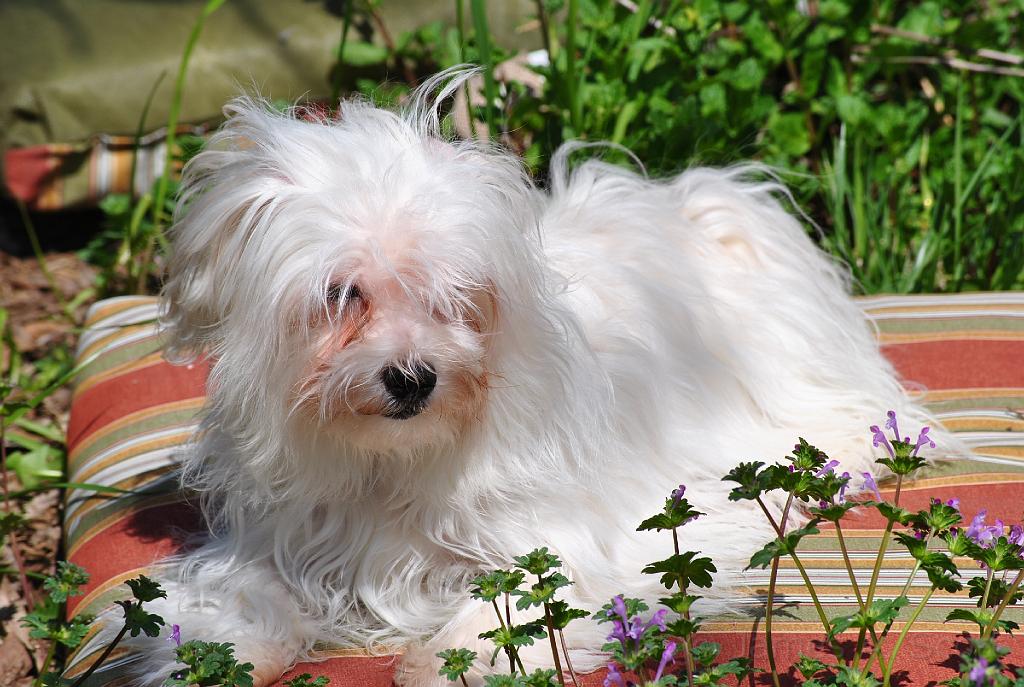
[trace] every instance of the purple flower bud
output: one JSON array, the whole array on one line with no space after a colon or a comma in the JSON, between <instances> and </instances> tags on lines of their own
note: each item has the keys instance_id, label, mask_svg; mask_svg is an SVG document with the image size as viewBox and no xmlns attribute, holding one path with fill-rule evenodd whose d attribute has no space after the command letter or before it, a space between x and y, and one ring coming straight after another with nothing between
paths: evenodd
<instances>
[{"instance_id":1,"label":"purple flower bud","mask_svg":"<svg viewBox=\"0 0 1024 687\"><path fill-rule=\"evenodd\" d=\"M680 501L683 497L685 493L686 489L685 485L681 484L677 488L671 492L671 496L672 502L674 507L678 505Z\"/></svg>"},{"instance_id":2,"label":"purple flower bud","mask_svg":"<svg viewBox=\"0 0 1024 687\"><path fill-rule=\"evenodd\" d=\"M645 632L650 628L656 625L662 632L666 631L665 617L668 611L665 609L660 609L654 613L652 617L644 627L643 632Z\"/></svg>"},{"instance_id":3,"label":"purple flower bud","mask_svg":"<svg viewBox=\"0 0 1024 687\"><path fill-rule=\"evenodd\" d=\"M927 444L931 449L936 447L935 441L934 443L928 435L930 429L927 425L921 429L917 442L913 450L913 455L916 455L921 447Z\"/></svg>"},{"instance_id":4,"label":"purple flower bud","mask_svg":"<svg viewBox=\"0 0 1024 687\"><path fill-rule=\"evenodd\" d=\"M610 662L607 664L608 672L604 682L604 687L627 687L626 683L622 675L619 671L617 666L614 662Z\"/></svg>"},{"instance_id":5,"label":"purple flower bud","mask_svg":"<svg viewBox=\"0 0 1024 687\"><path fill-rule=\"evenodd\" d=\"M848 471L844 471L840 477L847 480L839 489L838 498L840 503L845 502L845 493L849 483L851 476Z\"/></svg>"},{"instance_id":6,"label":"purple flower bud","mask_svg":"<svg viewBox=\"0 0 1024 687\"><path fill-rule=\"evenodd\" d=\"M795 472L795 465L793 464L792 463L789 467L789 472L791 473Z\"/></svg>"},{"instance_id":7,"label":"purple flower bud","mask_svg":"<svg viewBox=\"0 0 1024 687\"><path fill-rule=\"evenodd\" d=\"M658 682L661 678L665 668L673 661L674 655L676 648L676 643L669 641L666 644L663 652L654 678L654 682Z\"/></svg>"},{"instance_id":8,"label":"purple flower bud","mask_svg":"<svg viewBox=\"0 0 1024 687\"><path fill-rule=\"evenodd\" d=\"M887 413L887 420L885 424L885 427L892 430L897 442L900 438L896 414L894 410L889 410Z\"/></svg>"},{"instance_id":9,"label":"purple flower bud","mask_svg":"<svg viewBox=\"0 0 1024 687\"><path fill-rule=\"evenodd\" d=\"M828 507L828 502L824 500L820 500L822 501L819 501L819 508L824 509Z\"/></svg>"},{"instance_id":10,"label":"purple flower bud","mask_svg":"<svg viewBox=\"0 0 1024 687\"><path fill-rule=\"evenodd\" d=\"M977 664L969 671L968 678L974 683L975 687L982 687L986 680L989 663L985 658L979 658Z\"/></svg>"},{"instance_id":11,"label":"purple flower bud","mask_svg":"<svg viewBox=\"0 0 1024 687\"><path fill-rule=\"evenodd\" d=\"M816 477L820 477L827 474L833 473L835 468L839 465L839 461L833 459L824 464L814 475Z\"/></svg>"},{"instance_id":12,"label":"purple flower bud","mask_svg":"<svg viewBox=\"0 0 1024 687\"><path fill-rule=\"evenodd\" d=\"M178 624L172 624L170 636L167 639L167 641L171 641L177 646L181 646L181 642L180 627Z\"/></svg>"},{"instance_id":13,"label":"purple flower bud","mask_svg":"<svg viewBox=\"0 0 1024 687\"><path fill-rule=\"evenodd\" d=\"M628 623L628 614L623 595L619 594L611 599L612 606L612 610L609 615L613 613L618 615L623 623Z\"/></svg>"},{"instance_id":14,"label":"purple flower bud","mask_svg":"<svg viewBox=\"0 0 1024 687\"><path fill-rule=\"evenodd\" d=\"M960 509L960 498L950 498L945 504L959 511Z\"/></svg>"},{"instance_id":15,"label":"purple flower bud","mask_svg":"<svg viewBox=\"0 0 1024 687\"><path fill-rule=\"evenodd\" d=\"M927 534L925 531L921 530L915 530L914 533L914 537L918 540L923 540L925 539Z\"/></svg>"},{"instance_id":16,"label":"purple flower bud","mask_svg":"<svg viewBox=\"0 0 1024 687\"><path fill-rule=\"evenodd\" d=\"M877 501L881 501L882 499L876 482L870 472L863 472L862 475L864 479L863 489L872 491Z\"/></svg>"},{"instance_id":17,"label":"purple flower bud","mask_svg":"<svg viewBox=\"0 0 1024 687\"><path fill-rule=\"evenodd\" d=\"M889 441L880 428L876 425L872 425L869 429L873 432L873 447L884 446L892 459L896 457L892 447L889 442Z\"/></svg>"}]
</instances>

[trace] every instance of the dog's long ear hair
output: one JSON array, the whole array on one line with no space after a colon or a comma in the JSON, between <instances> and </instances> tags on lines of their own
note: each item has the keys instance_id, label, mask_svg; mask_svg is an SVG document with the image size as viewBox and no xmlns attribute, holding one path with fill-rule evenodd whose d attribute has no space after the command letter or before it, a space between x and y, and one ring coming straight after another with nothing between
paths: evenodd
<instances>
[{"instance_id":1,"label":"dog's long ear hair","mask_svg":"<svg viewBox=\"0 0 1024 687\"><path fill-rule=\"evenodd\" d=\"M259 225L270 220L291 185L287 171L274 162L282 159L276 149L280 144L280 131L283 121L300 127L302 123L273 111L261 100L244 97L233 101L225 107L226 123L209 141L203 152L190 161L183 175L181 192L175 214L175 223L171 231L172 249L163 290L164 310L161 323L168 337L167 352L172 359L187 359L217 346L220 326L230 309L239 263L247 243Z\"/></svg>"}]
</instances>

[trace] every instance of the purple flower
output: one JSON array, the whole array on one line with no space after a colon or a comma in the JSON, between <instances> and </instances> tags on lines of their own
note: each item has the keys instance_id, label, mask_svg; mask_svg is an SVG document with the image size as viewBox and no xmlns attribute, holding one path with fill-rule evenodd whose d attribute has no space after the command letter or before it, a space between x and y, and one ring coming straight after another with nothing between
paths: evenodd
<instances>
[{"instance_id":1,"label":"purple flower","mask_svg":"<svg viewBox=\"0 0 1024 687\"><path fill-rule=\"evenodd\" d=\"M930 427L926 426L921 429L921 430L912 454L916 456L921 447L927 444L931 448L935 448L936 444L928 435Z\"/></svg>"},{"instance_id":2,"label":"purple flower","mask_svg":"<svg viewBox=\"0 0 1024 687\"><path fill-rule=\"evenodd\" d=\"M975 687L982 687L986 680L988 665L989 667L988 661L984 658L979 658L977 663L970 671L968 677L974 683Z\"/></svg>"},{"instance_id":3,"label":"purple flower","mask_svg":"<svg viewBox=\"0 0 1024 687\"><path fill-rule=\"evenodd\" d=\"M958 511L960 510L960 498L950 498L945 504L952 507Z\"/></svg>"},{"instance_id":4,"label":"purple flower","mask_svg":"<svg viewBox=\"0 0 1024 687\"><path fill-rule=\"evenodd\" d=\"M612 621L613 628L611 634L606 638L610 641L618 641L626 653L639 649L646 634L652 627L656 626L662 631L666 631L665 617L668 611L660 608L646 623L639 615L632 618L627 618L625 605L621 595L613 598L612 602L614 611L619 617Z\"/></svg>"},{"instance_id":5,"label":"purple flower","mask_svg":"<svg viewBox=\"0 0 1024 687\"><path fill-rule=\"evenodd\" d=\"M673 507L676 507L684 496L686 489L685 485L680 484L677 489L673 490L671 494L672 503Z\"/></svg>"},{"instance_id":6,"label":"purple flower","mask_svg":"<svg viewBox=\"0 0 1024 687\"><path fill-rule=\"evenodd\" d=\"M1008 541L1013 544L1019 546L1024 546L1024 528L1020 525L1013 525L1011 528L1010 533L1008 537Z\"/></svg>"},{"instance_id":7,"label":"purple flower","mask_svg":"<svg viewBox=\"0 0 1024 687\"><path fill-rule=\"evenodd\" d=\"M816 477L820 477L827 474L834 472L835 467L839 466L839 461L833 459L824 464L814 475Z\"/></svg>"},{"instance_id":8,"label":"purple flower","mask_svg":"<svg viewBox=\"0 0 1024 687\"><path fill-rule=\"evenodd\" d=\"M623 623L629 623L628 615L623 595L620 594L613 597L611 601L612 609L606 613L610 617L614 615L618 615Z\"/></svg>"},{"instance_id":9,"label":"purple flower","mask_svg":"<svg viewBox=\"0 0 1024 687\"><path fill-rule=\"evenodd\" d=\"M923 540L925 539L927 534L925 531L921 530L915 530L914 533L914 537L918 540Z\"/></svg>"},{"instance_id":10,"label":"purple flower","mask_svg":"<svg viewBox=\"0 0 1024 687\"><path fill-rule=\"evenodd\" d=\"M897 442L900 438L895 410L889 410L887 413L887 420L885 424L885 427L892 430Z\"/></svg>"},{"instance_id":11,"label":"purple flower","mask_svg":"<svg viewBox=\"0 0 1024 687\"><path fill-rule=\"evenodd\" d=\"M172 624L170 636L167 639L167 641L171 641L175 643L176 646L181 646L181 642L180 627L178 624Z\"/></svg>"},{"instance_id":12,"label":"purple flower","mask_svg":"<svg viewBox=\"0 0 1024 687\"><path fill-rule=\"evenodd\" d=\"M870 472L863 472L862 475L864 479L863 489L872 491L877 501L881 501L882 499L877 484Z\"/></svg>"},{"instance_id":13,"label":"purple flower","mask_svg":"<svg viewBox=\"0 0 1024 687\"><path fill-rule=\"evenodd\" d=\"M819 508L824 509L828 507L828 502L824 500L820 500L822 501L819 501Z\"/></svg>"},{"instance_id":14,"label":"purple flower","mask_svg":"<svg viewBox=\"0 0 1024 687\"><path fill-rule=\"evenodd\" d=\"M607 663L608 673L604 681L604 687L627 687L624 679L617 666L614 662Z\"/></svg>"},{"instance_id":15,"label":"purple flower","mask_svg":"<svg viewBox=\"0 0 1024 687\"><path fill-rule=\"evenodd\" d=\"M838 495L839 501L841 503L845 502L845 492L848 486L851 476L848 471L844 471L840 477L846 480L848 480L840 487Z\"/></svg>"},{"instance_id":16,"label":"purple flower","mask_svg":"<svg viewBox=\"0 0 1024 687\"><path fill-rule=\"evenodd\" d=\"M654 679L654 683L661 679L663 672L667 665L673 661L674 655L676 648L676 643L670 641L666 644L662 655Z\"/></svg>"},{"instance_id":17,"label":"purple flower","mask_svg":"<svg viewBox=\"0 0 1024 687\"><path fill-rule=\"evenodd\" d=\"M1003 532L1003 525L1002 521L997 519L993 525L986 525L985 521L987 514L987 510L983 509L973 519L965 532L965 536L984 548L989 548L998 537L1002 536Z\"/></svg>"},{"instance_id":18,"label":"purple flower","mask_svg":"<svg viewBox=\"0 0 1024 687\"><path fill-rule=\"evenodd\" d=\"M795 465L793 464L792 463L789 467L789 472L791 473L795 472Z\"/></svg>"},{"instance_id":19,"label":"purple flower","mask_svg":"<svg viewBox=\"0 0 1024 687\"><path fill-rule=\"evenodd\" d=\"M869 428L873 434L873 447L884 446L892 459L896 457L892 447L884 433L877 425L873 425Z\"/></svg>"}]
</instances>

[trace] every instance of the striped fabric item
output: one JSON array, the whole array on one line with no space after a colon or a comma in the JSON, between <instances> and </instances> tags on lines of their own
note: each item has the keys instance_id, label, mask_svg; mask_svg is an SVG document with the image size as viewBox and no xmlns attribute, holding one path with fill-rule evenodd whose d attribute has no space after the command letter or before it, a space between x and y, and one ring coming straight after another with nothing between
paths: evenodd
<instances>
[{"instance_id":1,"label":"striped fabric item","mask_svg":"<svg viewBox=\"0 0 1024 687\"><path fill-rule=\"evenodd\" d=\"M113 601L128 596L123 583L178 547L187 533L201 527L196 514L176 493L172 475L176 452L194 429L203 398L206 366L172 367L161 359L153 324L158 306L152 297L122 297L100 302L92 308L77 356L87 364L75 391L68 437L71 480L112 486L132 492L114 495L69 489L65 514L68 558L92 573L85 595L69 600L70 612L108 615ZM1024 491L1024 293L985 293L979 294L871 297L860 300L866 314L877 326L883 350L912 389L921 391L925 404L978 455L975 460L943 463L904 488L903 505L912 510L926 506L929 497L959 498L965 515L987 508L990 521L1020 522ZM954 595L936 592L902 650L901 668L907 671L905 684L921 685L953 676L956 666L948 659L970 626L942 622L952 607L974 607L965 592ZM796 569L784 562L779 575L782 608L775 620L775 649L780 666L789 666L800 651L820 654L822 632ZM722 656L751 656L761 668L767 666L763 635L763 603L768 574L757 570L741 600L743 613L714 619L705 624L704 639L722 643ZM853 612L855 601L834 531L824 527L821 534L803 540L801 558L829 615ZM293 671L327 675L337 685L390 685L394 666L392 659L324 649L326 662L298 667ZM868 581L884 523L877 514L856 511L843 529L859 581ZM896 545L884 560L879 596L894 597L902 590L913 563L908 554ZM121 684L125 654L116 652L108 668L91 676L88 686ZM90 636L71 663L69 678L82 673L103 648ZM927 590L927 579L920 573L908 589L912 604ZM1009 639L1020 661L1024 643ZM971 563L959 561L965 577L972 575ZM601 676L591 675L584 683L600 685ZM1007 616L1024 623L1024 614L1012 612ZM897 622L889 639L894 640L900 627Z\"/></svg>"},{"instance_id":2,"label":"striped fabric item","mask_svg":"<svg viewBox=\"0 0 1024 687\"><path fill-rule=\"evenodd\" d=\"M136 145L135 136L100 134L80 144L55 143L16 148L5 151L3 160L4 178L7 192L35 211L53 211L73 207L95 205L108 194L126 194L134 187L138 195L147 192L162 174L166 155L167 128L162 128L139 138L133 186L132 161ZM177 135L206 135L211 125L182 125L177 128Z\"/></svg>"}]
</instances>

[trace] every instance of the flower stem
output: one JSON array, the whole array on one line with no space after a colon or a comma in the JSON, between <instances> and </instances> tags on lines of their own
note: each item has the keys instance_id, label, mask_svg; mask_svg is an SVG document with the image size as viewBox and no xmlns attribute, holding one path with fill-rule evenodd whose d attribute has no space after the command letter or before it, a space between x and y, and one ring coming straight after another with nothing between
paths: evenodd
<instances>
[{"instance_id":1,"label":"flower stem","mask_svg":"<svg viewBox=\"0 0 1024 687\"><path fill-rule=\"evenodd\" d=\"M773 619L773 606L779 566L780 556L776 555L772 562L772 569L769 582L768 594L766 600L765 623L765 637L768 661L774 687L781 687L781 685L774 653L772 629ZM777 525L762 501L759 497L757 501L769 522L781 539L783 535L793 497L791 493L783 510L782 523L781 527Z\"/></svg>"},{"instance_id":2,"label":"flower stem","mask_svg":"<svg viewBox=\"0 0 1024 687\"><path fill-rule=\"evenodd\" d=\"M38 672L38 676L33 683L33 687L41 687L43 683L43 679L54 658L58 642L52 639L49 648L43 662L39 665Z\"/></svg>"},{"instance_id":3,"label":"flower stem","mask_svg":"<svg viewBox=\"0 0 1024 687\"><path fill-rule=\"evenodd\" d=\"M560 628L558 631L560 643L566 661L566 665L573 683L574 687L579 687L575 671L573 667L563 632Z\"/></svg>"},{"instance_id":4,"label":"flower stem","mask_svg":"<svg viewBox=\"0 0 1024 687\"><path fill-rule=\"evenodd\" d=\"M890 520L884 531L870 580L865 600L865 607L869 607L874 599L874 595L883 561L891 536L894 522ZM867 632L865 628L861 628L858 637L855 656L859 656L863 650ZM894 499L894 505L898 505L901 492L903 476L898 474ZM870 657L865 669L870 665Z\"/></svg>"},{"instance_id":5,"label":"flower stem","mask_svg":"<svg viewBox=\"0 0 1024 687\"><path fill-rule=\"evenodd\" d=\"M549 639L557 676L561 687L565 687L565 683L555 637L555 631L549 605L545 602L544 606L545 618L548 630Z\"/></svg>"},{"instance_id":6,"label":"flower stem","mask_svg":"<svg viewBox=\"0 0 1024 687\"><path fill-rule=\"evenodd\" d=\"M509 658L512 671L514 673L517 666L524 677L526 672L516 649L509 645L505 650ZM496 599L492 599L492 605L498 618L501 629L504 630L511 626L511 620L507 626L504 618L503 618L496 601Z\"/></svg>"},{"instance_id":7,"label":"flower stem","mask_svg":"<svg viewBox=\"0 0 1024 687\"><path fill-rule=\"evenodd\" d=\"M925 607L937 587L932 586L924 596L903 628L891 653L883 675L883 686L888 686L897 655L911 627Z\"/></svg>"},{"instance_id":8,"label":"flower stem","mask_svg":"<svg viewBox=\"0 0 1024 687\"><path fill-rule=\"evenodd\" d=\"M127 622L100 656L89 668L86 672L81 675L70 687L80 687L106 660L117 645L128 631Z\"/></svg>"},{"instance_id":9,"label":"flower stem","mask_svg":"<svg viewBox=\"0 0 1024 687\"><path fill-rule=\"evenodd\" d=\"M849 554L845 541L840 523L837 519L835 523L837 536L845 566L854 592L861 611L865 610L863 599L852 567L852 563Z\"/></svg>"},{"instance_id":10,"label":"flower stem","mask_svg":"<svg viewBox=\"0 0 1024 687\"><path fill-rule=\"evenodd\" d=\"M993 631L997 622L1007 606L1010 604L1012 599L1024 581L1024 570L1019 571L1007 593L996 610L990 622L985 628L983 632L983 637L989 637Z\"/></svg>"},{"instance_id":11,"label":"flower stem","mask_svg":"<svg viewBox=\"0 0 1024 687\"><path fill-rule=\"evenodd\" d=\"M774 652L773 643L772 627L773 615L772 611L780 557L776 555L773 560L766 603L765 622L765 637L768 662L774 687L781 687L780 679L778 674Z\"/></svg>"},{"instance_id":12,"label":"flower stem","mask_svg":"<svg viewBox=\"0 0 1024 687\"><path fill-rule=\"evenodd\" d=\"M460 675L460 678L464 687L469 687L468 683L464 675Z\"/></svg>"},{"instance_id":13,"label":"flower stem","mask_svg":"<svg viewBox=\"0 0 1024 687\"><path fill-rule=\"evenodd\" d=\"M981 609L987 609L991 586L994 574L990 567L987 572L986 584L981 602Z\"/></svg>"}]
</instances>

